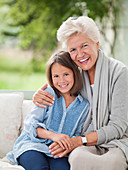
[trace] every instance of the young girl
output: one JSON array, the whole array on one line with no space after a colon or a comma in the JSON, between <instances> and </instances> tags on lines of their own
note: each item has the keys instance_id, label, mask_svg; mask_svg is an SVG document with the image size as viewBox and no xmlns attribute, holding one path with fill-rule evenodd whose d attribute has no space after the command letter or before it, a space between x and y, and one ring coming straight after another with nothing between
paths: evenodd
<instances>
[{"instance_id":1,"label":"young girl","mask_svg":"<svg viewBox=\"0 0 128 170\"><path fill-rule=\"evenodd\" d=\"M68 161L68 157L58 158L53 158L49 151L49 147L53 142L57 142L62 148L67 149L71 149L72 145L71 140L70 142L70 137L75 137L80 135L81 131L89 110L89 105L88 101L83 98L79 93L82 87L82 82L79 70L76 64L72 61L70 56L68 52L62 51L54 55L50 58L47 64L47 77L49 85L46 90L49 93L54 96L55 100L54 104L51 106L46 106L46 108L42 108L35 106L32 111L27 117L24 122L24 128L20 136L17 140L12 151L7 154L7 157L16 164L23 166L27 170L47 170L49 166L53 170L69 170L70 168Z\"/></svg>"}]
</instances>

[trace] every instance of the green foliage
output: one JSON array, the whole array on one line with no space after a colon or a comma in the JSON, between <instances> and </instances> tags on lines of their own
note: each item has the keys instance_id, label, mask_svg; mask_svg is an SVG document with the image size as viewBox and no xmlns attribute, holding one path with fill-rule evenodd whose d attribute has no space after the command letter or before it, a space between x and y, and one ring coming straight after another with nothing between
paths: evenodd
<instances>
[{"instance_id":1,"label":"green foliage","mask_svg":"<svg viewBox=\"0 0 128 170\"><path fill-rule=\"evenodd\" d=\"M47 82L46 78L45 69L45 63L42 63L42 67L40 68L41 72L36 73L32 71L32 66L29 60L16 58L15 57L9 58L5 57L7 56L1 57L0 55L0 89L18 90L36 90L39 88Z\"/></svg>"},{"instance_id":2,"label":"green foliage","mask_svg":"<svg viewBox=\"0 0 128 170\"><path fill-rule=\"evenodd\" d=\"M11 0L5 1L1 4L5 4L9 8L6 17L9 26L14 28L17 27L19 28L18 31L15 31L20 39L20 45L25 49L27 49L32 46L35 49L39 50L43 49L47 49L51 50L55 48L56 46L56 32L59 27L63 21L67 19L70 16L77 16L82 15L86 13L88 13L88 15L94 19L98 17L102 21L103 16L109 16L110 11L113 7L114 11L118 7L112 6L112 1L110 0L97 0L99 1L93 0L64 0L66 1L60 0ZM6 29L4 33L8 31ZM11 29L10 27L10 32L12 32ZM120 0L116 0L117 2Z\"/></svg>"},{"instance_id":3,"label":"green foliage","mask_svg":"<svg viewBox=\"0 0 128 170\"><path fill-rule=\"evenodd\" d=\"M25 72L26 70L26 73L28 69L29 71L27 72L30 72L31 68L29 62L29 61L20 60L17 58L13 59L15 58L11 58L1 57L0 55L0 72L4 71L9 72ZM28 67L29 65L29 69Z\"/></svg>"},{"instance_id":4,"label":"green foliage","mask_svg":"<svg viewBox=\"0 0 128 170\"><path fill-rule=\"evenodd\" d=\"M25 58L23 59L18 58L14 57L12 58L2 57L0 55L0 72L4 71L9 72L18 72L22 74L24 74L24 73L29 75L30 74L34 71L37 72L45 73L46 66L46 62L45 58L42 62L42 59L39 60L35 59L35 61L26 59Z\"/></svg>"},{"instance_id":5,"label":"green foliage","mask_svg":"<svg viewBox=\"0 0 128 170\"><path fill-rule=\"evenodd\" d=\"M27 74L23 74L19 72L9 72L3 71L1 72L0 73L0 89L17 90L36 90L38 89L47 82L46 77L47 76L43 73L35 73Z\"/></svg>"},{"instance_id":6,"label":"green foliage","mask_svg":"<svg viewBox=\"0 0 128 170\"><path fill-rule=\"evenodd\" d=\"M16 36L19 40L19 45L24 49L32 48L35 53L32 61L34 70L39 70L39 68L36 68L36 65L40 64L40 60L37 54L40 52L41 58L45 57L49 58L50 53L55 49L57 45L56 34L57 30L61 24L66 19L71 16L75 16L86 15L86 14L94 19L98 18L101 23L104 17L109 18L113 13L113 21L115 21L116 15L119 11L121 2L121 0L97 0L99 1L93 0L0 0L1 8L2 9L4 8L3 12L0 12L2 18L0 18L3 28L0 28L0 33L1 37L4 36ZM115 26L114 29L116 32Z\"/></svg>"}]
</instances>

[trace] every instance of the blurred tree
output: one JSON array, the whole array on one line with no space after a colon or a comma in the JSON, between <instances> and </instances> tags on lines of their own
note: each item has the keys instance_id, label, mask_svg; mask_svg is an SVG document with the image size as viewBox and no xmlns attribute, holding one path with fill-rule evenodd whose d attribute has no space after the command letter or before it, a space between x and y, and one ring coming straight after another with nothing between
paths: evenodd
<instances>
[{"instance_id":1,"label":"blurred tree","mask_svg":"<svg viewBox=\"0 0 128 170\"><path fill-rule=\"evenodd\" d=\"M6 35L15 36L19 38L19 42L21 47L25 49L34 48L35 54L32 61L34 66L39 64L42 57L38 57L41 56L36 52L41 52L44 56L52 51L57 46L56 33L57 30L63 21L67 19L68 17L73 16L87 15L91 17L95 20L98 18L101 24L103 21L102 28L105 28L106 20L104 23L104 18L112 18L112 27L116 36L116 17L119 11L120 7L120 0L97 0L99 1L93 0L0 0L0 4L8 9L4 14L3 21L5 25L4 29L0 30L0 33L5 36ZM41 68L34 67L35 70ZM103 29L102 31L103 35L104 33Z\"/></svg>"}]
</instances>

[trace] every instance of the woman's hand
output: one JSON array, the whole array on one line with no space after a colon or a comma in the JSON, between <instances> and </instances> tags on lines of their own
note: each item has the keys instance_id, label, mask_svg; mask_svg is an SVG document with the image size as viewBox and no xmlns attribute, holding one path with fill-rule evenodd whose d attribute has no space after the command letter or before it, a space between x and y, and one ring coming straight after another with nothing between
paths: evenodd
<instances>
[{"instance_id":1,"label":"woman's hand","mask_svg":"<svg viewBox=\"0 0 128 170\"><path fill-rule=\"evenodd\" d=\"M62 149L64 149L68 150L72 148L72 144L71 140L69 136L64 134L57 134L55 133L52 137L52 139L53 141L58 143Z\"/></svg>"},{"instance_id":2,"label":"woman's hand","mask_svg":"<svg viewBox=\"0 0 128 170\"><path fill-rule=\"evenodd\" d=\"M53 155L51 156L58 157L63 157L69 153L74 149L79 146L83 146L82 145L81 137L79 136L80 137L70 138L72 144L72 148L67 150L62 148L63 147L59 147L61 146L56 142L55 142L49 146L49 152Z\"/></svg>"},{"instance_id":3,"label":"woman's hand","mask_svg":"<svg viewBox=\"0 0 128 170\"><path fill-rule=\"evenodd\" d=\"M37 90L33 96L33 103L39 107L45 108L46 106L45 105L51 106L54 102L54 97L50 94L48 92L44 91L47 87L48 86L46 83L45 85L41 87L41 88ZM41 103L43 104L40 104Z\"/></svg>"}]
</instances>

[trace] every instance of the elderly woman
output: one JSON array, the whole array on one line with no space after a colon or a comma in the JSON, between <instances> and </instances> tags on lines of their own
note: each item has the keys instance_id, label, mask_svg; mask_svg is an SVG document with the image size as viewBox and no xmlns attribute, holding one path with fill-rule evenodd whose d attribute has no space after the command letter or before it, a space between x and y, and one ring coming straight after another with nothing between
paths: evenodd
<instances>
[{"instance_id":1,"label":"elderly woman","mask_svg":"<svg viewBox=\"0 0 128 170\"><path fill-rule=\"evenodd\" d=\"M77 64L80 69L83 80L83 88L81 93L90 103L90 112L86 121L83 128L83 132L81 136L73 138L71 138L73 145L72 149L68 150L63 149L56 143L52 144L49 148L52 155L56 157L62 157L71 151L69 158L69 162L71 166L71 170L85 170L83 169L91 170L95 169L100 170L126 170L127 166L128 156L128 70L126 66L120 62L114 59L105 56L104 52L99 48L99 32L98 28L95 23L92 19L86 16L82 16L77 18L71 17L66 20L59 28L57 34L58 41L62 44L63 48L69 52L73 61ZM36 105L40 106L40 102L46 105L51 105L54 101L52 96L44 91L45 85L34 95L33 100Z\"/></svg>"}]
</instances>

